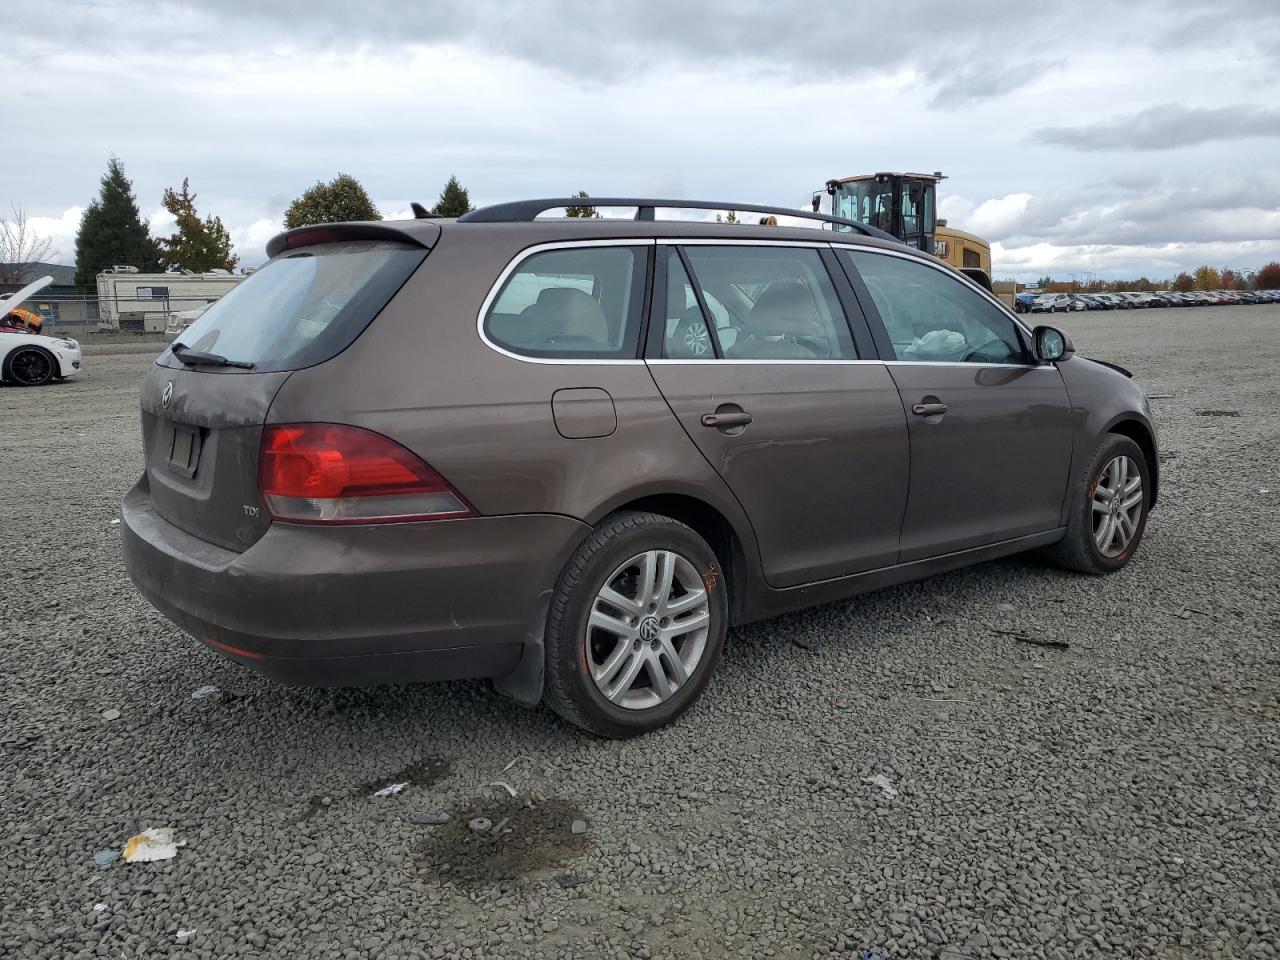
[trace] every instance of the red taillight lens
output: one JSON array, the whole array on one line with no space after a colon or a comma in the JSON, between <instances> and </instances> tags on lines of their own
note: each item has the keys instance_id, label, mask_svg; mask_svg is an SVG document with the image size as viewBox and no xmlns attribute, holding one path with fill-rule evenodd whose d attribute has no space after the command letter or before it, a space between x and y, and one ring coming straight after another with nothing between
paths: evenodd
<instances>
[{"instance_id":1,"label":"red taillight lens","mask_svg":"<svg viewBox=\"0 0 1280 960\"><path fill-rule=\"evenodd\" d=\"M447 481L410 451L386 437L364 429L339 424L309 423L267 426L264 430L259 463L259 488L273 519L304 523L378 523L450 518L474 515L475 511Z\"/></svg>"}]
</instances>

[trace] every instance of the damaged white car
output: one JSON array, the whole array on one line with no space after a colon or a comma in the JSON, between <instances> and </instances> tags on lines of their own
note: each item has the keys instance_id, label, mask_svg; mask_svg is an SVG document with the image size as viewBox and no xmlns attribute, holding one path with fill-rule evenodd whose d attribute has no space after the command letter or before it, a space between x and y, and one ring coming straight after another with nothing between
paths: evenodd
<instances>
[{"instance_id":1,"label":"damaged white car","mask_svg":"<svg viewBox=\"0 0 1280 960\"><path fill-rule=\"evenodd\" d=\"M26 386L37 386L78 375L81 367L81 346L74 339L41 335L42 320L38 314L22 308L22 304L52 282L53 277L45 276L21 289L8 298L0 298L0 381Z\"/></svg>"}]
</instances>

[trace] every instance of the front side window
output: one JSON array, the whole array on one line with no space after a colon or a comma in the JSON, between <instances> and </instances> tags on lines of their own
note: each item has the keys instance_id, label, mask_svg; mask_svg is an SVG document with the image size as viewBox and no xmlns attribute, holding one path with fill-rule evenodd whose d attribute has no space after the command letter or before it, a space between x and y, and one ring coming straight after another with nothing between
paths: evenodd
<instances>
[{"instance_id":1,"label":"front side window","mask_svg":"<svg viewBox=\"0 0 1280 960\"><path fill-rule=\"evenodd\" d=\"M1029 360L1013 318L945 270L900 257L854 250L840 250L840 254L860 274L869 291L888 334L897 360L923 362L957 362L1027 364Z\"/></svg>"},{"instance_id":2,"label":"front side window","mask_svg":"<svg viewBox=\"0 0 1280 960\"><path fill-rule=\"evenodd\" d=\"M636 358L645 275L645 246L587 246L539 252L527 257L509 277L484 318L484 330L489 339L502 348L530 357L561 358L627 359Z\"/></svg>"},{"instance_id":3,"label":"front side window","mask_svg":"<svg viewBox=\"0 0 1280 960\"><path fill-rule=\"evenodd\" d=\"M692 245L684 249L694 276L686 279L682 270L668 269L669 285L696 281L712 316L717 342L725 359L813 360L857 358L849 328L818 250L812 248L777 246L726 246ZM673 313L670 293L668 315ZM686 307L681 319L690 315ZM668 353L673 349L668 336Z\"/></svg>"}]
</instances>

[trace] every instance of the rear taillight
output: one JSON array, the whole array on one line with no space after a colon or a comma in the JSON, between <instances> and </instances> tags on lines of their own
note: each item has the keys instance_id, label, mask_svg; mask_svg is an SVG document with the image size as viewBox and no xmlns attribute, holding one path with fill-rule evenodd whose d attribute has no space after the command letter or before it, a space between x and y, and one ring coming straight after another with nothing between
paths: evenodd
<instances>
[{"instance_id":1,"label":"rear taillight","mask_svg":"<svg viewBox=\"0 0 1280 960\"><path fill-rule=\"evenodd\" d=\"M273 519L297 523L360 524L460 518L476 512L448 482L408 449L377 433L351 426L322 423L272 425L264 428L259 467L259 488Z\"/></svg>"}]
</instances>

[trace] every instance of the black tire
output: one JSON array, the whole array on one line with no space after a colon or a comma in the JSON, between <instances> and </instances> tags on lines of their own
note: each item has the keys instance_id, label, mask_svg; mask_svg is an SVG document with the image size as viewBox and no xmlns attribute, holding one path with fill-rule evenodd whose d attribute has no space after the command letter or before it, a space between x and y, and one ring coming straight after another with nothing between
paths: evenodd
<instances>
[{"instance_id":1,"label":"black tire","mask_svg":"<svg viewBox=\"0 0 1280 960\"><path fill-rule=\"evenodd\" d=\"M4 362L3 379L24 386L42 386L54 380L59 375L59 368L56 358L48 351L42 347L33 345L19 347L9 353Z\"/></svg>"},{"instance_id":2,"label":"black tire","mask_svg":"<svg viewBox=\"0 0 1280 960\"><path fill-rule=\"evenodd\" d=\"M727 588L719 560L704 540L693 529L664 515L626 510L605 518L562 570L550 607L545 638L545 665L544 702L567 721L609 739L635 737L668 724L681 715L701 695L720 659L728 626ZM608 634L588 633L587 624L599 592L618 568L632 558L652 550L670 550L691 564L701 581L710 618L701 654L685 682L675 687L668 699L648 708L627 708L608 700L588 671L598 643L608 642ZM648 683L647 669L637 682Z\"/></svg>"},{"instance_id":3,"label":"black tire","mask_svg":"<svg viewBox=\"0 0 1280 960\"><path fill-rule=\"evenodd\" d=\"M1108 574L1123 568L1133 556L1142 540L1150 505L1150 468L1141 447L1130 438L1117 434L1106 434L1100 442L1081 477L1074 486L1066 534L1062 541L1047 550L1047 555L1052 561L1069 570L1092 575ZM1142 483L1140 510L1131 538L1117 555L1104 554L1095 540L1093 499L1103 474L1110 463L1120 456L1128 457L1138 468Z\"/></svg>"}]
</instances>

